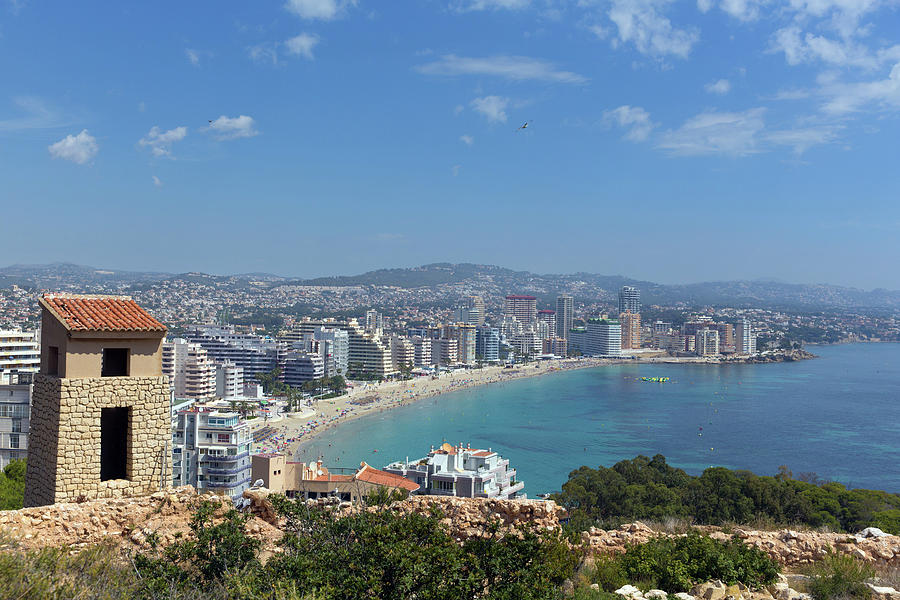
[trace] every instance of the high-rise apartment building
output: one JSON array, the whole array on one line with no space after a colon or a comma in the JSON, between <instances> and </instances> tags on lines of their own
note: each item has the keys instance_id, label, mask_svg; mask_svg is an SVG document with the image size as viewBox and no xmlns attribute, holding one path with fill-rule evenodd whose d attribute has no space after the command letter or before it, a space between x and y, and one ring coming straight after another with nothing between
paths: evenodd
<instances>
[{"instance_id":1,"label":"high-rise apartment building","mask_svg":"<svg viewBox=\"0 0 900 600\"><path fill-rule=\"evenodd\" d=\"M752 354L756 352L756 337L753 333L749 319L744 318L735 325L735 352L738 354Z\"/></svg>"},{"instance_id":2,"label":"high-rise apartment building","mask_svg":"<svg viewBox=\"0 0 900 600\"><path fill-rule=\"evenodd\" d=\"M716 323L715 328L719 333L719 349L721 353L730 353L735 351L734 327L732 323Z\"/></svg>"},{"instance_id":3,"label":"high-rise apartment building","mask_svg":"<svg viewBox=\"0 0 900 600\"><path fill-rule=\"evenodd\" d=\"M552 354L561 357L566 357L568 353L567 339L563 338L554 337L552 338L543 340L543 354Z\"/></svg>"},{"instance_id":4,"label":"high-rise apartment building","mask_svg":"<svg viewBox=\"0 0 900 600\"><path fill-rule=\"evenodd\" d=\"M640 297L640 293L637 288L630 286L623 286L620 291L618 297L618 312L620 313L630 312L637 315L641 310Z\"/></svg>"},{"instance_id":5,"label":"high-rise apartment building","mask_svg":"<svg viewBox=\"0 0 900 600\"><path fill-rule=\"evenodd\" d=\"M622 350L640 349L641 345L641 319L640 314L627 312L619 314L619 321L621 325L622 337Z\"/></svg>"},{"instance_id":6,"label":"high-rise apartment building","mask_svg":"<svg viewBox=\"0 0 900 600\"><path fill-rule=\"evenodd\" d=\"M298 350L292 350L284 353L280 366L282 372L280 378L285 384L294 387L300 387L303 383L317 379L325 377L325 362L322 356L317 353Z\"/></svg>"},{"instance_id":7,"label":"high-rise apartment building","mask_svg":"<svg viewBox=\"0 0 900 600\"><path fill-rule=\"evenodd\" d=\"M471 308L464 306L459 308L455 311L454 318L454 322L466 324L474 326L478 326L479 319L483 320L483 316L479 314L478 308Z\"/></svg>"},{"instance_id":8,"label":"high-rise apartment building","mask_svg":"<svg viewBox=\"0 0 900 600\"><path fill-rule=\"evenodd\" d=\"M9 384L13 375L18 374L34 374L38 372L40 367L40 347L36 332L27 332L14 329L10 330L0 330L0 385Z\"/></svg>"},{"instance_id":9,"label":"high-rise apartment building","mask_svg":"<svg viewBox=\"0 0 900 600\"><path fill-rule=\"evenodd\" d=\"M278 366L277 345L275 340L250 334L236 333L232 326L221 326L199 325L185 333L183 337L189 342L200 344L207 352L209 358L215 362L222 363L230 362L242 368L245 382L254 382L257 374L270 372Z\"/></svg>"},{"instance_id":10,"label":"high-rise apartment building","mask_svg":"<svg viewBox=\"0 0 900 600\"><path fill-rule=\"evenodd\" d=\"M409 338L414 348L414 365L417 367L426 367L432 365L431 350L432 352L432 338L429 336L416 335Z\"/></svg>"},{"instance_id":11,"label":"high-rise apartment building","mask_svg":"<svg viewBox=\"0 0 900 600\"><path fill-rule=\"evenodd\" d=\"M458 343L456 339L440 338L433 338L431 341L431 356L432 364L442 366L454 364L458 363Z\"/></svg>"},{"instance_id":12,"label":"high-rise apartment building","mask_svg":"<svg viewBox=\"0 0 900 600\"><path fill-rule=\"evenodd\" d=\"M177 398L192 398L197 399L210 398L216 394L216 370L215 365L209 358L207 351L199 344L189 342L181 337L163 343L162 366L164 375L169 377L170 387Z\"/></svg>"},{"instance_id":13,"label":"high-rise apartment building","mask_svg":"<svg viewBox=\"0 0 900 600\"><path fill-rule=\"evenodd\" d=\"M367 311L365 315L365 331L373 333L381 331L383 328L383 315L376 310L372 309Z\"/></svg>"},{"instance_id":14,"label":"high-rise apartment building","mask_svg":"<svg viewBox=\"0 0 900 600\"><path fill-rule=\"evenodd\" d=\"M476 326L480 326L484 325L486 313L483 298L480 296L468 296L466 304L467 308L473 309L477 311L477 319Z\"/></svg>"},{"instance_id":15,"label":"high-rise apartment building","mask_svg":"<svg viewBox=\"0 0 900 600\"><path fill-rule=\"evenodd\" d=\"M231 363L219 363L215 365L216 372L215 376L216 382L216 396L220 398L227 399L239 397L243 394L243 369Z\"/></svg>"},{"instance_id":16,"label":"high-rise apartment building","mask_svg":"<svg viewBox=\"0 0 900 600\"><path fill-rule=\"evenodd\" d=\"M537 318L536 297L527 295L506 295L505 302L504 314L508 316L513 316L519 322L526 326L533 326Z\"/></svg>"},{"instance_id":17,"label":"high-rise apartment building","mask_svg":"<svg viewBox=\"0 0 900 600\"><path fill-rule=\"evenodd\" d=\"M621 324L617 320L597 318L593 318L587 320L586 329L586 349L583 354L594 356L608 356L612 357L621 355L622 346L622 333Z\"/></svg>"},{"instance_id":18,"label":"high-rise apartment building","mask_svg":"<svg viewBox=\"0 0 900 600\"><path fill-rule=\"evenodd\" d=\"M456 340L457 344L457 362L464 364L474 364L476 361L476 326L462 323L442 327L441 337Z\"/></svg>"},{"instance_id":19,"label":"high-rise apartment building","mask_svg":"<svg viewBox=\"0 0 900 600\"><path fill-rule=\"evenodd\" d=\"M348 368L349 354L349 334L344 330L337 328L316 327L312 335L314 340L321 342L320 350L325 362L325 376L332 377L346 374Z\"/></svg>"},{"instance_id":20,"label":"high-rise apartment building","mask_svg":"<svg viewBox=\"0 0 900 600\"><path fill-rule=\"evenodd\" d=\"M476 346L475 353L482 361L491 362L499 360L499 351L500 333L499 329L485 326L477 327L476 334Z\"/></svg>"},{"instance_id":21,"label":"high-rise apartment building","mask_svg":"<svg viewBox=\"0 0 900 600\"><path fill-rule=\"evenodd\" d=\"M556 303L556 317L557 337L568 338L569 332L573 328L574 308L573 296L563 294L558 297Z\"/></svg>"},{"instance_id":22,"label":"high-rise apartment building","mask_svg":"<svg viewBox=\"0 0 900 600\"><path fill-rule=\"evenodd\" d=\"M33 373L10 374L5 384L0 384L0 471L13 460L25 459L27 454L30 423L30 405Z\"/></svg>"},{"instance_id":23,"label":"high-rise apartment building","mask_svg":"<svg viewBox=\"0 0 900 600\"><path fill-rule=\"evenodd\" d=\"M237 498L249 487L251 466L250 456L251 436L249 424L241 420L238 413L220 411L212 407L195 406L177 413L173 430L172 479L173 486L193 485L198 491L213 492Z\"/></svg>"},{"instance_id":24,"label":"high-rise apartment building","mask_svg":"<svg viewBox=\"0 0 900 600\"><path fill-rule=\"evenodd\" d=\"M384 344L378 335L371 332L367 332L360 328L358 322L354 319L345 325L339 326L348 333L349 348L348 365L348 373L363 373L383 378L393 375L397 371L393 368L389 345Z\"/></svg>"},{"instance_id":25,"label":"high-rise apartment building","mask_svg":"<svg viewBox=\"0 0 900 600\"><path fill-rule=\"evenodd\" d=\"M390 337L390 347L392 363L394 369L400 371L404 368L411 368L415 366L415 346L412 341L404 337L395 334Z\"/></svg>"},{"instance_id":26,"label":"high-rise apartment building","mask_svg":"<svg viewBox=\"0 0 900 600\"><path fill-rule=\"evenodd\" d=\"M695 341L694 348L694 352L700 356L717 356L720 352L720 335L717 329L705 328L698 331L694 337Z\"/></svg>"},{"instance_id":27,"label":"high-rise apartment building","mask_svg":"<svg viewBox=\"0 0 900 600\"><path fill-rule=\"evenodd\" d=\"M556 311L544 309L537 312L537 322L546 324L546 332L541 335L542 339L548 339L556 336L557 324L557 316Z\"/></svg>"}]
</instances>

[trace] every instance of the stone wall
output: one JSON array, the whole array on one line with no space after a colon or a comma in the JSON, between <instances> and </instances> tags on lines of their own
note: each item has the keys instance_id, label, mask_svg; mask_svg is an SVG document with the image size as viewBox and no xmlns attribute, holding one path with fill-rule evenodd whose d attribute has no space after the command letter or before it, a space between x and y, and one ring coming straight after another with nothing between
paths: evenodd
<instances>
[{"instance_id":1,"label":"stone wall","mask_svg":"<svg viewBox=\"0 0 900 600\"><path fill-rule=\"evenodd\" d=\"M29 451L26 475L25 506L35 506L100 498L145 495L171 485L171 427L168 380L165 376L67 379L40 374L34 380ZM101 437L101 408L131 407L127 435L126 479L100 480Z\"/></svg>"}]
</instances>

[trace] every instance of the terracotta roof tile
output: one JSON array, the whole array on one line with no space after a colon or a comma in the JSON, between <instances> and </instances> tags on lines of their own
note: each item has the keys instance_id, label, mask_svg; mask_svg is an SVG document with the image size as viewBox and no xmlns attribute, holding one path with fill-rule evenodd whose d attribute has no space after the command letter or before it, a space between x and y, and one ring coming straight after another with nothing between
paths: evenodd
<instances>
[{"instance_id":1,"label":"terracotta roof tile","mask_svg":"<svg viewBox=\"0 0 900 600\"><path fill-rule=\"evenodd\" d=\"M354 475L357 480L388 487L395 487L405 489L409 491L414 491L418 489L419 485L408 479L399 475L390 473L376 469L366 464Z\"/></svg>"},{"instance_id":2,"label":"terracotta roof tile","mask_svg":"<svg viewBox=\"0 0 900 600\"><path fill-rule=\"evenodd\" d=\"M133 331L166 332L166 327L154 318L128 296L108 296L49 294L41 297L41 303L71 331Z\"/></svg>"}]
</instances>

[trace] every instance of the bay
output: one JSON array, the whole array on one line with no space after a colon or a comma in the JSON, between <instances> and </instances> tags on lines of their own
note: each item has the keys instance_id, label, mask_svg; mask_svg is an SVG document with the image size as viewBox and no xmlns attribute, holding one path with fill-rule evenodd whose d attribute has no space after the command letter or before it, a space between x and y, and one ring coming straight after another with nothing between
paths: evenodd
<instances>
[{"instance_id":1,"label":"bay","mask_svg":"<svg viewBox=\"0 0 900 600\"><path fill-rule=\"evenodd\" d=\"M321 455L328 467L356 467L361 460L379 468L395 460L425 456L432 445L461 442L495 450L510 461L529 496L560 489L570 471L582 465L605 466L639 455L664 454L669 463L696 475L712 465L772 475L784 464L795 473L810 472L849 486L900 492L900 344L851 344L810 348L819 358L802 362L746 365L667 365L627 364L565 372L458 391L349 421L302 444L295 459L310 461ZM671 377L669 384L640 382L642 376Z\"/></svg>"}]
</instances>

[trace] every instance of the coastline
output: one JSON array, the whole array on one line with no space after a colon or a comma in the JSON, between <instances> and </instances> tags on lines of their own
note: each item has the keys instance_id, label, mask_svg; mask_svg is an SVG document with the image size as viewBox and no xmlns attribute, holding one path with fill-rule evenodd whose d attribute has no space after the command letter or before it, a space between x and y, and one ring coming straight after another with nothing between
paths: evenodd
<instances>
[{"instance_id":1,"label":"coastline","mask_svg":"<svg viewBox=\"0 0 900 600\"><path fill-rule=\"evenodd\" d=\"M632 358L574 358L524 364L511 369L500 366L493 366L445 373L438 377L422 377L411 380L376 383L359 383L345 395L337 398L317 401L313 405L314 414L301 417L286 416L278 421L265 424L278 431L273 437L254 445L254 452L284 452L291 461L321 434L351 420L403 406L450 392L519 379L546 375L573 370L625 364L686 364L709 365L759 364L810 359L816 356L808 353L786 352L763 357L755 356L724 360L710 357L674 357L658 352L648 353L644 356L637 355Z\"/></svg>"}]
</instances>

